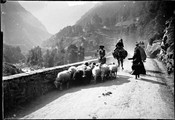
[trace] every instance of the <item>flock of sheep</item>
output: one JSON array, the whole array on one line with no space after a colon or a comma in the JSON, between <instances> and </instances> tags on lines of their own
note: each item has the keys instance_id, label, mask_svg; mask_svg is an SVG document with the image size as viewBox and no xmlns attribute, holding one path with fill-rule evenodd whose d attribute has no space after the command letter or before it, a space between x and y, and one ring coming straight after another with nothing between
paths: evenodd
<instances>
[{"instance_id":1,"label":"flock of sheep","mask_svg":"<svg viewBox=\"0 0 175 120\"><path fill-rule=\"evenodd\" d=\"M64 71L58 73L58 74L55 81L54 82L55 86L61 90L63 89L63 85L67 85L67 90L69 87L70 83L73 84L91 84L89 83L93 80L95 83L95 84L100 81L103 82L106 80L112 79L117 77L118 65L114 63L106 64L106 63L101 65L100 63L89 63L87 62L79 66L75 67L76 66L71 66L68 70L64 70Z\"/></svg>"}]
</instances>

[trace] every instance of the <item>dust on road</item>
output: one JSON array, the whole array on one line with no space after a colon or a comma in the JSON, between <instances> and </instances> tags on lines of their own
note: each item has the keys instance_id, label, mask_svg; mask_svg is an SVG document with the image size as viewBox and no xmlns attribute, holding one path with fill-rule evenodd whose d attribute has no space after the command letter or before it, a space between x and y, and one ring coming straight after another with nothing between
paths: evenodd
<instances>
[{"instance_id":1,"label":"dust on road","mask_svg":"<svg viewBox=\"0 0 175 120\"><path fill-rule=\"evenodd\" d=\"M125 61L124 66L125 70L119 70L117 79L104 82L105 83L92 84L84 86L73 87L67 90L61 91L54 91L46 95L39 98L31 105L27 109L29 110L26 112L24 111L19 118L26 119L84 119L82 118L91 119L97 119L128 118L133 118L156 119L174 119L174 107L173 96L168 90L164 82L161 81L162 77L161 73L157 68L154 61L149 58L146 63L144 63L147 71L147 75L142 76L138 80L134 79L136 78L128 73L131 71L131 61Z\"/></svg>"}]
</instances>

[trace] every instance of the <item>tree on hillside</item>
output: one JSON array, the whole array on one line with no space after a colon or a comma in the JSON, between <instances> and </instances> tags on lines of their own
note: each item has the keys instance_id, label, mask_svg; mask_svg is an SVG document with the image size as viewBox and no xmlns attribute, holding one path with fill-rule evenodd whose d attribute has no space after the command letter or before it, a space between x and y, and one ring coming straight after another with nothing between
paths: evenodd
<instances>
[{"instance_id":1,"label":"tree on hillside","mask_svg":"<svg viewBox=\"0 0 175 120\"><path fill-rule=\"evenodd\" d=\"M43 61L41 48L38 46L36 47L35 47L29 51L27 58L27 63L31 65L37 65L41 66L43 64L41 64Z\"/></svg>"},{"instance_id":2,"label":"tree on hillside","mask_svg":"<svg viewBox=\"0 0 175 120\"><path fill-rule=\"evenodd\" d=\"M21 52L21 50L19 46L15 47L14 47L10 45L3 44L3 61L5 61L9 63L18 63L22 61L25 61L25 57Z\"/></svg>"},{"instance_id":3,"label":"tree on hillside","mask_svg":"<svg viewBox=\"0 0 175 120\"><path fill-rule=\"evenodd\" d=\"M44 66L47 67L51 66L52 63L48 63L51 61L49 61L50 57L50 51L47 49L45 54L43 56Z\"/></svg>"},{"instance_id":4,"label":"tree on hillside","mask_svg":"<svg viewBox=\"0 0 175 120\"><path fill-rule=\"evenodd\" d=\"M69 63L72 63L77 62L78 52L78 47L76 45L72 44L68 47L67 51Z\"/></svg>"}]
</instances>

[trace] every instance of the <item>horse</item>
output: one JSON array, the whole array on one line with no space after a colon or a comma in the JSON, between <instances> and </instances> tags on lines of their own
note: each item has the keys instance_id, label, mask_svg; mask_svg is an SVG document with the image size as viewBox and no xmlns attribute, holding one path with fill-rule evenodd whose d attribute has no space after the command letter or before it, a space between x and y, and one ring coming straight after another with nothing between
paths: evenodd
<instances>
[{"instance_id":1,"label":"horse","mask_svg":"<svg viewBox=\"0 0 175 120\"><path fill-rule=\"evenodd\" d=\"M122 69L124 69L123 66L123 61L127 56L128 54L126 50L122 49L116 49L116 51L115 49L113 53L112 53L114 58L117 59L118 63L118 67L120 67L121 64Z\"/></svg>"}]
</instances>

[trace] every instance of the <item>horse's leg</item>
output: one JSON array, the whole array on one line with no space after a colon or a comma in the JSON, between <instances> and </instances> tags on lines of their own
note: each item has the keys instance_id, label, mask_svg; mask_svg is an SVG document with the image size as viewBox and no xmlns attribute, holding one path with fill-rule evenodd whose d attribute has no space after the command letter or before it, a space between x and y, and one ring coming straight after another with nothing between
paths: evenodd
<instances>
[{"instance_id":1,"label":"horse's leg","mask_svg":"<svg viewBox=\"0 0 175 120\"><path fill-rule=\"evenodd\" d=\"M118 67L120 67L120 59L118 57L117 61L118 59Z\"/></svg>"},{"instance_id":2,"label":"horse's leg","mask_svg":"<svg viewBox=\"0 0 175 120\"><path fill-rule=\"evenodd\" d=\"M123 66L123 59L121 59L121 63L122 69L124 69Z\"/></svg>"}]
</instances>

